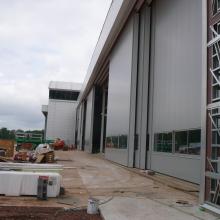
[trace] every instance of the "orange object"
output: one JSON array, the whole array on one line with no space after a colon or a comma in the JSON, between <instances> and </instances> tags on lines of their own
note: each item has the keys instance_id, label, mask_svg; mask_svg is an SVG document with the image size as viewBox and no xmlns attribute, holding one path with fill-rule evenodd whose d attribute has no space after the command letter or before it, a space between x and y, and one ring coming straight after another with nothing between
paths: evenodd
<instances>
[{"instance_id":1,"label":"orange object","mask_svg":"<svg viewBox=\"0 0 220 220\"><path fill-rule=\"evenodd\" d=\"M66 145L65 144L64 140L57 139L52 145L54 149L55 150L59 150L64 149L62 148Z\"/></svg>"},{"instance_id":2,"label":"orange object","mask_svg":"<svg viewBox=\"0 0 220 220\"><path fill-rule=\"evenodd\" d=\"M21 152L21 157L22 161L26 161L27 159L27 152Z\"/></svg>"},{"instance_id":3,"label":"orange object","mask_svg":"<svg viewBox=\"0 0 220 220\"><path fill-rule=\"evenodd\" d=\"M0 149L2 149L6 151L6 157L13 157L14 153L14 141L12 140L8 140L0 139Z\"/></svg>"},{"instance_id":4,"label":"orange object","mask_svg":"<svg viewBox=\"0 0 220 220\"><path fill-rule=\"evenodd\" d=\"M21 149L31 150L33 146L32 143L22 143L21 145Z\"/></svg>"}]
</instances>

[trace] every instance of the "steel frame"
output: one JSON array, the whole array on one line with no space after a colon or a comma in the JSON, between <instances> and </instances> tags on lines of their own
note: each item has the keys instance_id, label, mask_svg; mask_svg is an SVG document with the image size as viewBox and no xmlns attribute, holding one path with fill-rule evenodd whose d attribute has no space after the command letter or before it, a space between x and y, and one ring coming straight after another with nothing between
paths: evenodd
<instances>
[{"instance_id":1,"label":"steel frame","mask_svg":"<svg viewBox=\"0 0 220 220\"><path fill-rule=\"evenodd\" d=\"M215 75L215 71L213 64L213 52L211 52L211 47L214 47L216 54L219 67L220 65L220 49L219 45L220 39L220 35L214 28L214 24L220 23L220 14L218 9L215 15L213 5L217 3L216 0L211 1L207 0L203 0L203 10L202 14L203 24L203 48L202 89L202 135L201 139L202 145L201 154L202 158L201 169L200 199L200 203L207 209L219 208L219 205L217 205L218 200L220 191L220 174L216 171L212 163L216 163L220 160L216 159L212 160L212 149L216 149L218 143L213 144L213 138L212 136L213 132L217 132L216 136L217 134L220 138L220 130L218 125L215 120L218 114L213 114L213 110L220 110L220 101L217 99L213 99L213 94L214 84L220 87L220 82L219 78ZM215 187L214 193L211 199L211 179L217 180ZM217 82L213 84L213 78ZM210 178L210 180L206 182L206 178Z\"/></svg>"}]
</instances>

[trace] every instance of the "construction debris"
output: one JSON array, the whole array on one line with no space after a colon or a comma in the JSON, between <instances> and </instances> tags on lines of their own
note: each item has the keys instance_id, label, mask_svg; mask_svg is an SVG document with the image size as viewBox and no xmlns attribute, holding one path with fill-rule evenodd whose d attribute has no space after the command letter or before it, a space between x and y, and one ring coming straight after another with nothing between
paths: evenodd
<instances>
[{"instance_id":1,"label":"construction debris","mask_svg":"<svg viewBox=\"0 0 220 220\"><path fill-rule=\"evenodd\" d=\"M149 170L147 170L145 171L147 175L151 175L151 176L155 175L155 171Z\"/></svg>"},{"instance_id":2,"label":"construction debris","mask_svg":"<svg viewBox=\"0 0 220 220\"><path fill-rule=\"evenodd\" d=\"M8 161L7 158L0 156L0 162L7 162Z\"/></svg>"},{"instance_id":3,"label":"construction debris","mask_svg":"<svg viewBox=\"0 0 220 220\"><path fill-rule=\"evenodd\" d=\"M47 200L48 197L57 197L60 193L61 181L61 177L60 173L63 169L62 165L55 164L55 153L54 149L64 150L65 146L65 142L59 139L53 145L45 144L39 144L34 150L28 142L19 143L19 148L15 151L14 141L4 140L0 140L0 194L8 196L17 196L26 195L37 196L38 199Z\"/></svg>"},{"instance_id":4,"label":"construction debris","mask_svg":"<svg viewBox=\"0 0 220 220\"><path fill-rule=\"evenodd\" d=\"M28 152L26 151L19 151L19 152L15 154L14 159L16 161L27 161L28 159Z\"/></svg>"},{"instance_id":5,"label":"construction debris","mask_svg":"<svg viewBox=\"0 0 220 220\"><path fill-rule=\"evenodd\" d=\"M5 156L6 152L5 150L1 149L0 150L0 156Z\"/></svg>"},{"instance_id":6,"label":"construction debris","mask_svg":"<svg viewBox=\"0 0 220 220\"><path fill-rule=\"evenodd\" d=\"M13 158L14 162L18 162L27 163L29 162L34 163L55 163L55 150L71 150L72 148L66 145L64 141L58 138L53 143L49 144L45 143L45 144L42 143L33 149L32 145L23 137L23 140L19 135L19 139L18 137L16 138L20 140L19 141L15 147L14 142L15 141L7 140L0 140L0 162L6 162ZM23 143L22 140L24 141Z\"/></svg>"},{"instance_id":7,"label":"construction debris","mask_svg":"<svg viewBox=\"0 0 220 220\"><path fill-rule=\"evenodd\" d=\"M36 149L33 155L32 159L36 161L34 162L40 163L44 163L42 162L49 163L54 163L54 156L55 158L54 150L47 144L40 144Z\"/></svg>"},{"instance_id":8,"label":"construction debris","mask_svg":"<svg viewBox=\"0 0 220 220\"><path fill-rule=\"evenodd\" d=\"M12 140L8 140L0 139L0 150L1 150L5 151L5 155L3 156L7 157L13 157L14 153L14 141ZM4 155L0 155L2 156Z\"/></svg>"},{"instance_id":9,"label":"construction debris","mask_svg":"<svg viewBox=\"0 0 220 220\"><path fill-rule=\"evenodd\" d=\"M21 149L32 150L41 143L43 142L43 138L42 133L38 133L28 132L19 131L15 133L17 146L16 150L19 151Z\"/></svg>"},{"instance_id":10,"label":"construction debris","mask_svg":"<svg viewBox=\"0 0 220 220\"><path fill-rule=\"evenodd\" d=\"M47 163L54 163L55 161L54 159L55 155L54 150L47 144L39 144L37 148L36 149L31 151L25 150L18 150L20 151L16 153L14 157L14 161L19 162L24 162Z\"/></svg>"},{"instance_id":11,"label":"construction debris","mask_svg":"<svg viewBox=\"0 0 220 220\"><path fill-rule=\"evenodd\" d=\"M57 138L53 144L52 142L52 146L54 150L63 150L63 149L65 145L65 144L64 140L62 140L58 138Z\"/></svg>"},{"instance_id":12,"label":"construction debris","mask_svg":"<svg viewBox=\"0 0 220 220\"><path fill-rule=\"evenodd\" d=\"M10 162L4 163L6 162L0 162L0 171L6 171L4 170L11 171L16 171L33 172L53 172L58 173L62 171L63 169L63 165L57 164L45 164L27 163L16 163Z\"/></svg>"}]
</instances>

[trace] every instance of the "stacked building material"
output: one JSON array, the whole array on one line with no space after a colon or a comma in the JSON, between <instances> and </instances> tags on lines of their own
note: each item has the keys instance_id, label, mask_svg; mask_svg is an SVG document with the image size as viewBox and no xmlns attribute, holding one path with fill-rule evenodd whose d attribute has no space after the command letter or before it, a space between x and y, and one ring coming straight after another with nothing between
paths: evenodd
<instances>
[{"instance_id":1,"label":"stacked building material","mask_svg":"<svg viewBox=\"0 0 220 220\"><path fill-rule=\"evenodd\" d=\"M10 170L12 171L16 171L33 172L56 172L58 173L62 171L63 169L63 165L53 164L45 164L27 163L14 163L10 162L4 163L6 162L0 162L0 171Z\"/></svg>"},{"instance_id":2,"label":"stacked building material","mask_svg":"<svg viewBox=\"0 0 220 220\"><path fill-rule=\"evenodd\" d=\"M0 194L2 194L8 196L19 196L24 195L37 196L38 188L38 180L40 176L47 176L48 178L47 191L47 197L56 197L59 195L61 183L61 175L57 173L53 173L49 172L45 173L39 172L25 172L19 171L21 172L15 171L1 171L0 174Z\"/></svg>"},{"instance_id":3,"label":"stacked building material","mask_svg":"<svg viewBox=\"0 0 220 220\"><path fill-rule=\"evenodd\" d=\"M0 139L0 149L5 150L6 153L5 154L6 157L13 157L14 153L14 142L15 141L11 140Z\"/></svg>"}]
</instances>

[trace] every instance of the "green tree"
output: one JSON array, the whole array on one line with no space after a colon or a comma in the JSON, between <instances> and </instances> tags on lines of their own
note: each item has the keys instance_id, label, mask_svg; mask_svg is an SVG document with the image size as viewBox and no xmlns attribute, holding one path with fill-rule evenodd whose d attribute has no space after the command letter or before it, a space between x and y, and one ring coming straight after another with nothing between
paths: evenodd
<instances>
[{"instance_id":1,"label":"green tree","mask_svg":"<svg viewBox=\"0 0 220 220\"><path fill-rule=\"evenodd\" d=\"M0 129L0 138L3 139L10 139L10 131L6 128L4 127Z\"/></svg>"}]
</instances>

